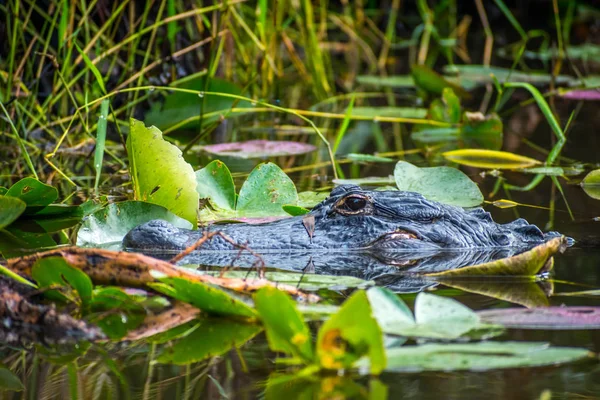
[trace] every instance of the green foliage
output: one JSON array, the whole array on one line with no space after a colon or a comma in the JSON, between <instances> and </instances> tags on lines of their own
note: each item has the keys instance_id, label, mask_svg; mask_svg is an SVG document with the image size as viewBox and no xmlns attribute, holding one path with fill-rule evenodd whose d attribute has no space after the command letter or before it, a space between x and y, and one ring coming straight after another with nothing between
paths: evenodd
<instances>
[{"instance_id":1,"label":"green foliage","mask_svg":"<svg viewBox=\"0 0 600 400\"><path fill-rule=\"evenodd\" d=\"M586 194L592 198L600 200L600 169L596 169L588 173L582 181L581 185Z\"/></svg>"},{"instance_id":2,"label":"green foliage","mask_svg":"<svg viewBox=\"0 0 600 400\"><path fill-rule=\"evenodd\" d=\"M196 172L197 188L200 198L208 198L217 215L228 218L237 217L288 216L282 206L287 205L295 206L298 202L298 195L294 184L288 176L276 165L272 163L259 164L250 174L240 189L239 195L235 194L233 179L229 170L222 162L215 160L202 169ZM204 217L212 218L206 209Z\"/></svg>"},{"instance_id":3,"label":"green foliage","mask_svg":"<svg viewBox=\"0 0 600 400\"><path fill-rule=\"evenodd\" d=\"M88 308L92 298L92 293L93 287L91 279L82 271L69 265L62 257L48 257L37 260L32 269L32 276L41 288L61 288L61 291L51 290L46 294L54 299L61 298L78 303L84 310Z\"/></svg>"},{"instance_id":4,"label":"green foliage","mask_svg":"<svg viewBox=\"0 0 600 400\"><path fill-rule=\"evenodd\" d=\"M447 204L464 207L471 207L479 205L483 202L483 196L477 185L458 169L446 167L419 168L407 162L401 161L396 164L394 172L395 180L399 190L415 192L422 194L425 198Z\"/></svg>"},{"instance_id":5,"label":"green foliage","mask_svg":"<svg viewBox=\"0 0 600 400\"><path fill-rule=\"evenodd\" d=\"M177 215L189 221L195 229L197 225L197 210L199 197L196 188L196 181L193 169L182 157L182 153L178 148L164 140L159 129L155 127L145 127L143 122L130 119L130 131L127 141L127 147L129 158L129 167L134 189L135 199L160 205Z\"/></svg>"},{"instance_id":6,"label":"green foliage","mask_svg":"<svg viewBox=\"0 0 600 400\"><path fill-rule=\"evenodd\" d=\"M83 222L78 230L76 242L78 246L95 246L120 245L124 236L132 229L141 224L154 219L160 219L165 220L177 227L181 228L192 229L192 223L175 215L162 206L150 203L138 201L126 201L118 203L112 203L88 216Z\"/></svg>"}]
</instances>

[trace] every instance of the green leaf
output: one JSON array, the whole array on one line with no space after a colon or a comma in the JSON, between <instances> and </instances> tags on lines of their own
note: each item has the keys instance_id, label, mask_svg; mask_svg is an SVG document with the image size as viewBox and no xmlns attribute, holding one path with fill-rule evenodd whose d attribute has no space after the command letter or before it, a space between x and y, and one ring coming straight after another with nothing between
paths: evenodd
<instances>
[{"instance_id":1,"label":"green leaf","mask_svg":"<svg viewBox=\"0 0 600 400\"><path fill-rule=\"evenodd\" d=\"M350 153L346 155L346 158L355 162L381 162L385 163L390 162L394 162L393 158L379 156L367 154Z\"/></svg>"},{"instance_id":2,"label":"green leaf","mask_svg":"<svg viewBox=\"0 0 600 400\"><path fill-rule=\"evenodd\" d=\"M127 201L119 203L113 203L87 217L83 222L77 234L77 246L99 246L109 244L121 243L123 238L130 230L139 225L154 219L160 219L165 220L177 227L188 229L193 228L191 223L175 215L162 206L145 202L135 201Z\"/></svg>"},{"instance_id":3,"label":"green leaf","mask_svg":"<svg viewBox=\"0 0 600 400\"><path fill-rule=\"evenodd\" d=\"M191 166L183 159L181 151L176 147L163 139L160 130L155 127L146 128L143 122L131 119L129 135L127 139L127 148L129 157L130 169L136 200L141 200L160 205L177 215L191 222L194 228L197 226L197 213L199 197L196 187L196 176Z\"/></svg>"},{"instance_id":4,"label":"green leaf","mask_svg":"<svg viewBox=\"0 0 600 400\"><path fill-rule=\"evenodd\" d=\"M429 117L434 120L456 124L460 122L461 118L461 107L459 99L451 88L448 87L443 89L441 99L435 99L431 104L429 110Z\"/></svg>"},{"instance_id":5,"label":"green leaf","mask_svg":"<svg viewBox=\"0 0 600 400\"><path fill-rule=\"evenodd\" d=\"M600 200L600 169L596 169L588 173L581 183L581 185L586 194L592 198Z\"/></svg>"},{"instance_id":6,"label":"green leaf","mask_svg":"<svg viewBox=\"0 0 600 400\"><path fill-rule=\"evenodd\" d=\"M310 209L314 207L329 197L329 192L322 192L306 191L298 193L298 201L297 206L305 208Z\"/></svg>"},{"instance_id":7,"label":"green leaf","mask_svg":"<svg viewBox=\"0 0 600 400\"><path fill-rule=\"evenodd\" d=\"M257 166L251 173L243 185L240 191L237 204L237 211L240 216L267 216L288 215L281 207L286 204L296 204L298 201L298 195L294 184L288 176L276 165L272 163L265 163Z\"/></svg>"},{"instance_id":8,"label":"green leaf","mask_svg":"<svg viewBox=\"0 0 600 400\"><path fill-rule=\"evenodd\" d=\"M554 76L548 73L541 73L525 72L513 70L507 68L493 67L481 65L454 65L444 67L444 73L458 73L458 78L462 85L469 87L479 85L494 84L493 76L502 83L507 82L528 82L534 84L543 85L550 84L554 78L556 84L566 84L574 81L573 77L564 75ZM571 46L569 46L569 53L571 53Z\"/></svg>"},{"instance_id":9,"label":"green leaf","mask_svg":"<svg viewBox=\"0 0 600 400\"><path fill-rule=\"evenodd\" d=\"M353 179L334 179L333 183L337 185L343 185L347 184L362 185L378 186L383 185L391 185L395 184L395 179L391 175L387 177L368 177Z\"/></svg>"},{"instance_id":10,"label":"green leaf","mask_svg":"<svg viewBox=\"0 0 600 400\"><path fill-rule=\"evenodd\" d=\"M17 220L20 215L25 211L26 207L26 203L19 198L4 196L0 196L0 230L8 226L12 223Z\"/></svg>"},{"instance_id":11,"label":"green leaf","mask_svg":"<svg viewBox=\"0 0 600 400\"><path fill-rule=\"evenodd\" d=\"M367 295L375 318L384 333L394 334L401 330L414 325L415 321L411 311L405 303L399 298L397 294L386 288L380 287L374 287L367 290Z\"/></svg>"},{"instance_id":12,"label":"green leaf","mask_svg":"<svg viewBox=\"0 0 600 400\"><path fill-rule=\"evenodd\" d=\"M411 75L416 85L417 86L427 92L439 95L441 95L445 88L451 88L460 98L471 98L470 94L460 86L449 81L425 65L413 65L411 68Z\"/></svg>"},{"instance_id":13,"label":"green leaf","mask_svg":"<svg viewBox=\"0 0 600 400\"><path fill-rule=\"evenodd\" d=\"M107 94L106 89L104 84L104 80L100 72L92 61L82 49L76 44L75 46L82 57L86 65L90 70L93 74L96 79L96 81L100 87L103 94Z\"/></svg>"},{"instance_id":14,"label":"green leaf","mask_svg":"<svg viewBox=\"0 0 600 400\"><path fill-rule=\"evenodd\" d=\"M464 207L471 207L479 205L483 202L483 196L477 185L458 169L446 167L419 168L407 162L399 161L396 165L394 172L395 180L399 190L415 192L422 194L427 199L447 204Z\"/></svg>"},{"instance_id":15,"label":"green leaf","mask_svg":"<svg viewBox=\"0 0 600 400\"><path fill-rule=\"evenodd\" d=\"M351 114L354 117L367 117L371 118L382 117L403 118L424 119L427 115L427 109L415 107L354 107Z\"/></svg>"},{"instance_id":16,"label":"green leaf","mask_svg":"<svg viewBox=\"0 0 600 400\"><path fill-rule=\"evenodd\" d=\"M5 391L21 391L25 388L19 377L4 365L0 365L0 390Z\"/></svg>"},{"instance_id":17,"label":"green leaf","mask_svg":"<svg viewBox=\"0 0 600 400\"><path fill-rule=\"evenodd\" d=\"M36 179L30 177L22 179L9 188L5 195L18 198L24 202L30 210L26 210L27 213L34 213L42 209L55 201L58 197L58 192L56 188L45 184Z\"/></svg>"},{"instance_id":18,"label":"green leaf","mask_svg":"<svg viewBox=\"0 0 600 400\"><path fill-rule=\"evenodd\" d=\"M387 350L388 366L386 370L391 371L478 371L508 368L518 368L557 365L588 358L591 353L585 348L553 347L546 343L518 342L482 342L478 343L456 344L429 344L418 346L405 346Z\"/></svg>"},{"instance_id":19,"label":"green leaf","mask_svg":"<svg viewBox=\"0 0 600 400\"><path fill-rule=\"evenodd\" d=\"M48 295L55 297L68 299L72 301L76 299L72 295L76 296L83 307L87 308L92 298L93 285L91 279L83 272L79 269L73 267L66 262L64 258L60 257L48 257L37 260L32 269L32 277L38 284L42 288L58 286L63 287L70 286L71 290L66 292L64 291L58 292L54 290L47 292Z\"/></svg>"},{"instance_id":20,"label":"green leaf","mask_svg":"<svg viewBox=\"0 0 600 400\"><path fill-rule=\"evenodd\" d=\"M256 308L265 327L271 350L276 351L281 351L302 359L308 363L314 361L314 356L312 339L312 335L301 314L297 309L294 301L285 293L273 287L265 287L256 292L254 296Z\"/></svg>"},{"instance_id":21,"label":"green leaf","mask_svg":"<svg viewBox=\"0 0 600 400\"><path fill-rule=\"evenodd\" d=\"M557 237L537 246L530 250L517 255L489 262L441 272L425 274L426 276L433 277L437 279L478 276L510 276L531 277L551 269L553 264L552 256L566 247L566 237Z\"/></svg>"},{"instance_id":22,"label":"green leaf","mask_svg":"<svg viewBox=\"0 0 600 400\"><path fill-rule=\"evenodd\" d=\"M222 162L218 160L214 160L204 167L196 172L196 179L197 185L196 189L199 194L200 198L207 198L213 207L233 211L235 208L236 197L234 181L230 172L226 165Z\"/></svg>"},{"instance_id":23,"label":"green leaf","mask_svg":"<svg viewBox=\"0 0 600 400\"><path fill-rule=\"evenodd\" d=\"M408 75L380 76L381 75L360 75L356 77L357 82L360 84L378 87L405 88L411 88L415 87L415 83L412 76Z\"/></svg>"},{"instance_id":24,"label":"green leaf","mask_svg":"<svg viewBox=\"0 0 600 400\"><path fill-rule=\"evenodd\" d=\"M384 351L382 333L380 328L372 314L371 306L364 291L357 291L348 299L344 303L338 312L323 324L318 334L317 345L317 354L321 367L327 369L345 369L353 367L354 363L366 355L370 360L370 374L379 374L386 366L386 357Z\"/></svg>"},{"instance_id":25,"label":"green leaf","mask_svg":"<svg viewBox=\"0 0 600 400\"><path fill-rule=\"evenodd\" d=\"M463 121L460 131L461 137L467 146L476 146L492 150L498 150L502 147L503 137L503 125L502 121L498 115L494 113L485 116L480 113L475 113L465 112L463 115Z\"/></svg>"},{"instance_id":26,"label":"green leaf","mask_svg":"<svg viewBox=\"0 0 600 400\"><path fill-rule=\"evenodd\" d=\"M221 355L233 348L241 346L257 334L261 330L260 326L252 324L245 324L234 321L221 319L205 319L200 322L200 326L187 335L170 346L165 346L164 349L157 359L158 363L166 363L182 365L200 361L207 358Z\"/></svg>"},{"instance_id":27,"label":"green leaf","mask_svg":"<svg viewBox=\"0 0 600 400\"><path fill-rule=\"evenodd\" d=\"M512 169L527 168L532 166L541 164L540 161L527 157L508 152L482 149L462 149L442 153L447 160L463 165L480 168L493 169Z\"/></svg>"},{"instance_id":28,"label":"green leaf","mask_svg":"<svg viewBox=\"0 0 600 400\"><path fill-rule=\"evenodd\" d=\"M337 290L343 290L351 288L364 288L375 285L374 281L367 281L356 277L348 276L325 275L317 274L309 274L281 271L265 271L265 279L282 284L286 284L296 286L300 289L306 291L315 291L320 289ZM206 271L207 274L229 278L238 278L243 279L248 277L248 272L239 270L237 271L228 271L224 272L220 271Z\"/></svg>"},{"instance_id":29,"label":"green leaf","mask_svg":"<svg viewBox=\"0 0 600 400\"><path fill-rule=\"evenodd\" d=\"M93 299L90 307L96 315L92 316L92 322L99 326L106 335L111 339L115 340L124 337L128 331L136 328L143 323L146 316L146 312L143 306L132 296L124 292L121 288L113 287L103 287L94 291Z\"/></svg>"},{"instance_id":30,"label":"green leaf","mask_svg":"<svg viewBox=\"0 0 600 400\"><path fill-rule=\"evenodd\" d=\"M159 292L167 295L176 299L190 304L210 314L241 317L248 318L255 318L257 314L253 307L252 302L238 295L215 286L198 282L192 282L182 278L176 278L164 277L157 275L156 277L162 284L150 284L151 287Z\"/></svg>"}]
</instances>

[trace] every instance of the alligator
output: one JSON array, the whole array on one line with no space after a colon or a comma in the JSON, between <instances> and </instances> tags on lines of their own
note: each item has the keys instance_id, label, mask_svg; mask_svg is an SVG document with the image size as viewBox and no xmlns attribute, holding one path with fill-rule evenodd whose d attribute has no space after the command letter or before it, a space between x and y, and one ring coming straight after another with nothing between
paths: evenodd
<instances>
[{"instance_id":1,"label":"alligator","mask_svg":"<svg viewBox=\"0 0 600 400\"><path fill-rule=\"evenodd\" d=\"M368 279L389 279L401 272L404 278L395 289L405 291L402 287L423 287L426 283L405 280L408 273L434 272L487 262L517 254L560 235L556 232L543 233L538 227L521 218L506 224L494 223L490 214L481 208L465 209L429 200L417 193L398 191L378 191L366 190L354 185L343 185L333 189L329 197L304 215L261 224L215 224L195 231L178 228L163 220L154 220L137 226L126 235L123 241L124 248L164 258L192 246L208 232L221 232L205 242L194 252L184 259L183 263L222 266L232 265L249 267L256 263L256 253L260 254L266 265L280 269L308 270L325 274L357 276ZM240 252L240 245L254 252Z\"/></svg>"}]
</instances>

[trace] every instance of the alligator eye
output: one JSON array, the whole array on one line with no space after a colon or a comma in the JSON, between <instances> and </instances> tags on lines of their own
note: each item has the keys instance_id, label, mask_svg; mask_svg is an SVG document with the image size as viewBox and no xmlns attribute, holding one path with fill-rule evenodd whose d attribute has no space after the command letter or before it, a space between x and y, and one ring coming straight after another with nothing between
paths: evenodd
<instances>
[{"instance_id":1,"label":"alligator eye","mask_svg":"<svg viewBox=\"0 0 600 400\"><path fill-rule=\"evenodd\" d=\"M347 208L352 211L358 211L362 209L366 206L367 202L365 198L359 197L349 197L345 199L344 203Z\"/></svg>"}]
</instances>

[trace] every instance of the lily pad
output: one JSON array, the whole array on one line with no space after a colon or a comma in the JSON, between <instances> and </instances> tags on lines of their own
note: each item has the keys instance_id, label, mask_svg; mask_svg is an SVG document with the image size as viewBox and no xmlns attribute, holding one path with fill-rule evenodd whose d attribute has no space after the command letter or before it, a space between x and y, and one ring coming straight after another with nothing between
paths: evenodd
<instances>
[{"instance_id":1,"label":"lily pad","mask_svg":"<svg viewBox=\"0 0 600 400\"><path fill-rule=\"evenodd\" d=\"M164 277L157 274L155 277L162 283L153 283L149 285L155 290L176 299L193 305L201 310L211 314L249 318L255 318L257 315L250 300L238 295L217 287L198 282L192 282L182 278L176 278Z\"/></svg>"},{"instance_id":2,"label":"lily pad","mask_svg":"<svg viewBox=\"0 0 600 400\"><path fill-rule=\"evenodd\" d=\"M195 172L197 185L196 189L201 198L208 198L213 207L232 211L235 209L236 197L234 181L230 172L226 165L222 162L218 160L214 160L203 168Z\"/></svg>"},{"instance_id":3,"label":"lily pad","mask_svg":"<svg viewBox=\"0 0 600 400\"><path fill-rule=\"evenodd\" d=\"M307 143L288 141L253 140L242 142L233 142L202 146L203 151L218 156L225 156L244 159L262 159L272 157L296 155L304 154L312 152L316 150L316 146Z\"/></svg>"},{"instance_id":4,"label":"lily pad","mask_svg":"<svg viewBox=\"0 0 600 400\"><path fill-rule=\"evenodd\" d=\"M200 323L193 331L170 346L166 346L157 358L157 362L162 363L184 365L203 360L207 358L221 355L233 348L241 346L261 331L260 325L239 323L235 321L220 319L204 319Z\"/></svg>"},{"instance_id":5,"label":"lily pad","mask_svg":"<svg viewBox=\"0 0 600 400\"><path fill-rule=\"evenodd\" d=\"M487 279L483 278L479 280L471 279L460 279L454 280L446 278L442 282L443 285L471 293L474 293L509 302L521 305L528 308L549 306L549 301L548 296L552 290L552 284L549 282L533 282L509 279L500 280L493 278ZM548 293L543 285L548 285Z\"/></svg>"},{"instance_id":6,"label":"lily pad","mask_svg":"<svg viewBox=\"0 0 600 400\"><path fill-rule=\"evenodd\" d=\"M462 149L442 153L447 160L463 165L480 168L495 169L512 169L527 168L532 166L541 164L540 161L508 152L482 149Z\"/></svg>"},{"instance_id":7,"label":"lily pad","mask_svg":"<svg viewBox=\"0 0 600 400\"><path fill-rule=\"evenodd\" d=\"M285 293L275 288L270 287L266 287L256 292L254 297L256 308L265 327L267 337L271 350L285 352L303 360L305 362L312 362L314 359L314 353L311 333L301 314L296 307L296 303Z\"/></svg>"},{"instance_id":8,"label":"lily pad","mask_svg":"<svg viewBox=\"0 0 600 400\"><path fill-rule=\"evenodd\" d=\"M26 207L26 203L20 199L15 197L5 196L0 196L0 230L8 226L15 221L25 211Z\"/></svg>"},{"instance_id":9,"label":"lily pad","mask_svg":"<svg viewBox=\"0 0 600 400\"><path fill-rule=\"evenodd\" d=\"M438 279L448 277L453 278L462 277L485 276L511 276L532 277L540 273L551 269L553 264L552 256L556 253L565 249L567 242L565 236L554 238L527 251L512 257L504 258L486 263L440 272L426 274L424 275Z\"/></svg>"},{"instance_id":10,"label":"lily pad","mask_svg":"<svg viewBox=\"0 0 600 400\"><path fill-rule=\"evenodd\" d=\"M265 216L288 215L281 207L286 204L297 204L298 200L298 195L294 184L288 176L276 165L272 163L265 163L257 166L251 173L240 189L236 209L239 214L246 216Z\"/></svg>"},{"instance_id":11,"label":"lily pad","mask_svg":"<svg viewBox=\"0 0 600 400\"><path fill-rule=\"evenodd\" d=\"M504 309L479 311L477 314L483 320L492 323L500 324L510 328L525 329L566 330L579 330L600 329L600 307L588 307L584 306L576 307L570 307L562 306L560 307L548 307L528 309L516 308L510 308Z\"/></svg>"},{"instance_id":12,"label":"lily pad","mask_svg":"<svg viewBox=\"0 0 600 400\"><path fill-rule=\"evenodd\" d=\"M407 371L411 372L428 371L478 371L513 368L536 367L561 364L589 358L591 353L587 349L566 347L553 347L546 343L516 342L482 342L478 343L456 344L429 344L417 346L405 346L398 348L392 348L387 351L388 362L387 371Z\"/></svg>"},{"instance_id":13,"label":"lily pad","mask_svg":"<svg viewBox=\"0 0 600 400\"><path fill-rule=\"evenodd\" d=\"M341 276L314 274L305 274L292 272L274 271L267 271L264 276L269 281L296 286L300 289L306 291L315 291L320 289L337 290L344 290L352 288L365 288L375 285L375 281L368 281L358 278L350 276ZM207 274L222 276L228 278L244 278L248 277L248 271L228 271L223 273L223 271L208 271Z\"/></svg>"},{"instance_id":14,"label":"lily pad","mask_svg":"<svg viewBox=\"0 0 600 400\"><path fill-rule=\"evenodd\" d=\"M310 209L314 207L318 204L327 199L329 195L329 192L322 192L306 191L298 193L298 201L297 205L301 207Z\"/></svg>"},{"instance_id":15,"label":"lily pad","mask_svg":"<svg viewBox=\"0 0 600 400\"><path fill-rule=\"evenodd\" d=\"M52 290L45 293L53 298L60 298L64 299L75 300L84 307L88 305L92 298L92 293L93 285L91 279L82 271L69 265L63 257L48 257L37 260L32 269L32 276L41 288L58 287L70 287L72 290L61 290L60 292Z\"/></svg>"},{"instance_id":16,"label":"lily pad","mask_svg":"<svg viewBox=\"0 0 600 400\"><path fill-rule=\"evenodd\" d=\"M374 314L383 332L387 334L409 337L444 339L455 339L472 333L479 337L490 337L499 335L504 330L501 326L482 323L476 313L455 300L422 292L418 294L415 303L415 318L399 297L387 289L381 288L371 288L367 292Z\"/></svg>"},{"instance_id":17,"label":"lily pad","mask_svg":"<svg viewBox=\"0 0 600 400\"><path fill-rule=\"evenodd\" d=\"M155 127L145 127L143 122L131 118L129 135L127 139L130 172L133 184L135 199L160 205L177 215L191 222L193 227L197 226L197 214L199 196L196 190L196 176L191 166L183 159L181 150L163 139L161 131Z\"/></svg>"},{"instance_id":18,"label":"lily pad","mask_svg":"<svg viewBox=\"0 0 600 400\"><path fill-rule=\"evenodd\" d=\"M581 183L581 185L586 194L592 198L600 200L600 169L596 169L588 173Z\"/></svg>"},{"instance_id":19,"label":"lily pad","mask_svg":"<svg viewBox=\"0 0 600 400\"><path fill-rule=\"evenodd\" d=\"M137 201L127 201L119 203L113 203L87 217L83 222L78 232L76 245L81 246L101 246L111 244L120 244L123 238L130 230L139 225L154 219L163 219L180 228L191 229L192 223L175 215L162 206L145 202Z\"/></svg>"},{"instance_id":20,"label":"lily pad","mask_svg":"<svg viewBox=\"0 0 600 400\"><path fill-rule=\"evenodd\" d=\"M396 165L394 172L395 181L399 190L415 192L422 194L425 198L447 204L464 207L471 207L479 205L483 202L483 196L477 185L458 169L447 167L440 167L420 168L404 161L399 161Z\"/></svg>"},{"instance_id":21,"label":"lily pad","mask_svg":"<svg viewBox=\"0 0 600 400\"><path fill-rule=\"evenodd\" d=\"M357 291L342 305L339 311L323 324L318 334L317 345L317 354L321 367L327 369L346 369L352 367L357 360L366 356L370 361L370 374L378 374L385 368L386 362L381 329L372 314L372 308L364 291Z\"/></svg>"},{"instance_id":22,"label":"lily pad","mask_svg":"<svg viewBox=\"0 0 600 400\"><path fill-rule=\"evenodd\" d=\"M20 180L8 189L5 196L15 197L25 202L29 209L25 213L34 213L42 209L55 201L58 197L58 192L56 188L45 184L36 179L28 177Z\"/></svg>"}]
</instances>

